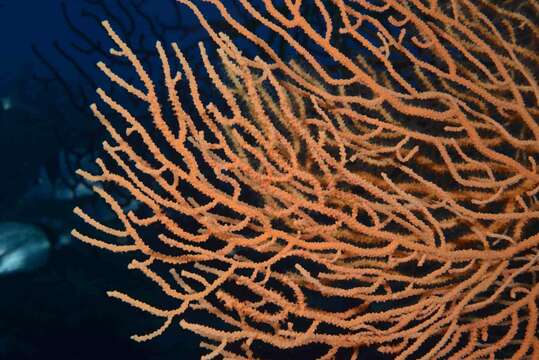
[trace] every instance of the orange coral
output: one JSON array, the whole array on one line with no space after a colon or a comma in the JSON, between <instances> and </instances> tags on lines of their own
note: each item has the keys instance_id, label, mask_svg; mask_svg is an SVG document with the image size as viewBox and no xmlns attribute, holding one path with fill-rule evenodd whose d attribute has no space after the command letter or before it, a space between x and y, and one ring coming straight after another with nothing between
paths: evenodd
<instances>
[{"instance_id":1,"label":"orange coral","mask_svg":"<svg viewBox=\"0 0 539 360\"><path fill-rule=\"evenodd\" d=\"M219 66L212 62L204 45L199 46L204 68L224 103L206 103L198 88L197 77L177 43L171 49L182 71L175 72L166 49L158 42L156 47L169 104L161 102L155 85L137 57L106 22L102 23L116 46L111 52L130 61L141 85L130 84L103 63L97 65L115 83L147 106L151 124L98 88L98 95L121 119L124 125L117 126L93 104L91 108L114 140L103 144L109 160L96 159L101 173L77 172L88 181L120 187L141 205L134 211L125 211L107 186L93 187L121 221L121 229L102 224L77 207L75 213L109 238L101 239L73 230L73 237L113 252L139 252L145 257L129 264L152 280L178 307L163 310L115 290L107 294L163 319L163 326L149 334L132 336L139 342L160 335L178 317L181 326L206 338L207 357L257 358L261 348L286 349L323 344L322 358L356 357L361 347L372 346L399 359L414 357L472 359L511 354L515 358L538 358L537 315L539 257L538 208L539 101L537 44L539 29L525 9L539 10L536 1L528 1L515 11L512 0L495 5L487 0L420 1L315 0L311 2L285 0L281 7L268 0L258 7L248 0L240 0L244 13L285 41L296 55L292 61L283 60L266 41L234 19L221 0L208 0L232 29L258 47L259 57L244 55L227 35L215 32L194 0L178 0L195 14L218 48ZM211 323L193 323L186 312L198 309L215 317ZM313 53L312 46L335 63L330 66ZM296 40L292 31L299 31L309 44ZM313 26L313 10L323 26ZM177 91L183 82L191 93ZM130 243L114 242L111 238L130 239Z\"/></svg>"}]
</instances>

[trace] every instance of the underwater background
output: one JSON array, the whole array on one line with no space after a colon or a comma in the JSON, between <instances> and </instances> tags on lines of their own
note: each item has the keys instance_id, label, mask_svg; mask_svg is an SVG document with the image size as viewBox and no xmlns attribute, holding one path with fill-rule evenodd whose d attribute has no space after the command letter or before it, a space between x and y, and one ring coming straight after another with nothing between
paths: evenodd
<instances>
[{"instance_id":1,"label":"underwater background","mask_svg":"<svg viewBox=\"0 0 539 360\"><path fill-rule=\"evenodd\" d=\"M181 328L177 318L163 334L149 341L138 343L129 338L134 334L144 334L162 326L162 320L107 296L107 291L115 290L138 295L137 299L162 299L163 308L175 304L164 296L157 285L140 274L126 269L134 255L108 252L71 237L72 229L87 225L72 210L80 207L104 224L115 224L115 216L87 182L74 173L78 169L96 172L95 159L105 155L102 145L110 136L92 114L89 105L99 100L95 89L101 88L119 103L136 110L146 105L129 96L97 68L96 63L102 61L130 84L141 85L128 61L109 52L113 44L100 23L105 19L134 52L156 84L158 99L166 102L167 89L157 80L162 71L155 44L158 39L166 48L172 42L178 43L197 77L201 98L221 109L227 104L213 85L201 60L198 43L203 42L212 62L216 62L216 47L191 11L174 0L0 0L0 31L2 41L0 63L0 360L7 359L198 359L206 352L198 346L202 338ZM237 0L220 0L236 20L265 41L283 62L302 60L286 42L244 14ZM259 49L231 29L213 7L206 7L206 1L196 1L206 19L216 31L226 33L247 58L253 58ZM303 41L298 29L290 29L290 33L336 80L347 77L335 61L309 41ZM445 137L446 128L436 128L427 116L402 116L397 119L415 132ZM339 45L350 58L363 58L374 71L382 74L387 69L368 56L367 46L358 46L344 37ZM305 346L276 354L269 351L260 356L264 359L310 359L318 357ZM449 172L422 170L442 186L457 185ZM415 79L415 67L392 54L391 63L400 72ZM435 271L437 264L418 260L416 267L410 265L412 277ZM309 299L316 307L321 304L338 311L352 304L331 303L316 293ZM479 65L468 63L462 49L452 48L448 53L465 70ZM514 283L526 289L536 284L538 266ZM408 46L419 61L436 63L436 57L414 45ZM522 43L536 50L538 42L520 26L516 33ZM138 210L138 203L119 191L117 200L123 209ZM373 360L392 358L364 347L357 356L361 359ZM538 233L539 226L536 217L523 228L522 238ZM507 323L497 328L482 333L492 341L506 332ZM509 146L501 146L496 150L512 159L525 156ZM370 45L382 46L374 28L362 34ZM450 242L469 229L468 222L449 235ZM379 306L373 300L372 312L382 312L394 306L389 302ZM521 323L515 341L523 338L526 313L520 312ZM371 16L385 26L392 21L373 10ZM205 314L194 314L190 319L203 324L211 322ZM532 52L529 71L538 74L536 53ZM432 164L444 164L444 160L431 147ZM418 353L424 352L442 337L432 336ZM467 100L475 99L472 90L456 87ZM306 17L314 22L324 20L309 8ZM538 152L530 148L529 154L535 170ZM188 87L182 83L179 94L191 99ZM537 112L531 97L523 99L523 104ZM483 109L486 114L497 112L486 100ZM535 193L530 198L530 208L539 205ZM493 85L493 99L505 94ZM204 175L213 171L206 163L200 167ZM514 74L512 79L524 89L522 78ZM263 6L264 0L248 0L254 6ZM501 123L509 111L492 118ZM436 83L436 75L424 79L426 83ZM196 113L195 106L185 105L188 113ZM521 128L507 126L508 131L517 133ZM470 157L484 159L474 149ZM509 345L501 354L508 355L513 350ZM446 7L459 2L439 1ZM509 270L517 272L520 259ZM537 15L531 14L531 22L537 25ZM489 315L486 310L471 321ZM362 92L351 85L351 94ZM274 0L281 6L289 0ZM504 19L490 19L498 25ZM523 139L532 138L522 131ZM190 188L181 196L189 197ZM463 187L455 186L455 194ZM313 216L321 223L322 217Z\"/></svg>"},{"instance_id":2,"label":"underwater background","mask_svg":"<svg viewBox=\"0 0 539 360\"><path fill-rule=\"evenodd\" d=\"M156 319L107 298L105 291L122 286L144 288L144 284L126 270L127 259L115 256L74 240L69 234L77 218L71 212L75 206L94 201L95 197L73 172L91 160L103 140L103 130L90 114L89 105L95 98L96 61L111 47L99 22L105 19L126 25L123 29L139 41L139 46L151 48L156 38L149 28L157 28L162 36L177 36L186 32L180 27L163 30L164 22L169 21L172 28L177 15L174 1L61 1L55 0L33 1L0 1L0 27L2 42L0 79L0 359L110 359L119 357L133 359L184 359L199 358L198 339L177 327L151 342L139 344L128 337Z\"/></svg>"}]
</instances>

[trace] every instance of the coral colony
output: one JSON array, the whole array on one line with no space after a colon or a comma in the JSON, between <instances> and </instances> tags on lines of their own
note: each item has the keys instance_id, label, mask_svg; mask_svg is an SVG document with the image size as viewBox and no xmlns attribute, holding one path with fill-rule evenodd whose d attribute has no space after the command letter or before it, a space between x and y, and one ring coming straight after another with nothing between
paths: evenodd
<instances>
[{"instance_id":1,"label":"coral colony","mask_svg":"<svg viewBox=\"0 0 539 360\"><path fill-rule=\"evenodd\" d=\"M90 108L109 133L95 171L78 171L117 216L117 223L102 223L86 209L74 209L84 221L72 234L76 238L103 249L134 254L129 268L139 271L167 297L166 307L117 290L107 294L162 319L162 325L132 337L137 341L147 341L178 325L201 336L204 358L278 358L303 348L303 358L356 358L366 347L399 359L428 359L539 358L538 320L539 194L539 85L539 27L530 8L539 14L537 1L438 0L309 0L259 1L179 0L178 7L196 18L212 40L199 43L197 58L189 59L179 44L154 44L161 67L152 73L108 21L102 23L113 44L111 53L132 66L132 75L116 73L113 64L97 64L119 91L112 94L98 88L99 104ZM264 34L270 34L288 49L279 53ZM125 197L139 204L129 211L121 205ZM207 7L220 17L219 28L208 17ZM211 86L213 97L200 90Z\"/></svg>"}]
</instances>

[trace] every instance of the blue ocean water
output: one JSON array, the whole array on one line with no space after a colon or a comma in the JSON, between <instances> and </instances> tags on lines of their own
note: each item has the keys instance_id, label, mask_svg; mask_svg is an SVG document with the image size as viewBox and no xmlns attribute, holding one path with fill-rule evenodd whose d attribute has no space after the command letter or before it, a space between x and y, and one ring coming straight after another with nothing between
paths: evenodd
<instances>
[{"instance_id":1,"label":"blue ocean water","mask_svg":"<svg viewBox=\"0 0 539 360\"><path fill-rule=\"evenodd\" d=\"M159 319L106 296L106 290L120 290L141 295L141 299L162 299L161 306L172 305L147 278L126 269L132 256L113 254L87 245L72 238L69 231L82 223L73 213L73 208L80 205L105 223L114 221L110 212L91 190L91 186L75 174L76 169L95 170L94 159L103 155L102 142L109 137L90 112L89 105L99 100L94 90L100 86L127 105L133 105L133 99L117 89L95 66L98 61L105 61L120 75L137 85L137 79L129 66L107 52L112 44L99 22L108 20L117 33L132 47L150 74L160 74L160 69L154 46L159 39L170 53L169 42L178 42L200 79L200 91L207 101L224 107L224 101L211 85L200 59L198 42L202 41L215 59L214 45L191 12L173 0L46 0L40 1L0 0L0 147L0 359L110 359L119 357L133 359L198 359L204 353L199 347L200 338L180 328L177 320L163 335L149 342L137 343L129 339L130 335L151 331L162 325ZM236 0L223 1L231 13L262 38L285 60L297 59L297 52L265 28L258 28L244 15ZM316 44L306 44L301 33L292 31L292 36L309 48L321 64L332 70L335 61L319 53ZM198 1L203 7L206 18L219 32L229 30L213 7ZM368 54L366 50L344 40L339 46L351 57ZM237 35L233 41L249 56L257 55L257 48ZM289 359L307 359L316 358L307 349L287 353ZM374 350L364 349L359 359L388 359ZM374 28L367 24L365 38L381 47ZM397 68L405 78L414 76L413 68ZM436 133L424 120L412 125ZM410 46L412 53L427 61L431 55L421 55L417 47ZM454 47L448 51L458 60L464 59ZM339 67L335 66L335 77L347 76ZM313 298L312 302L323 308L325 299ZM158 95L166 101L164 88L158 86ZM269 351L264 359L282 358ZM126 201L122 206L134 209L138 205ZM371 311L387 310L374 304ZM259 6L263 0L252 0L252 4ZM380 64L373 61L372 67L377 70ZM193 104L185 106L188 112L193 110ZM344 301L331 306L347 306ZM371 0L371 4L380 4L384 1ZM182 87L183 94L188 94L188 87ZM380 18L386 26L389 20Z\"/></svg>"}]
</instances>

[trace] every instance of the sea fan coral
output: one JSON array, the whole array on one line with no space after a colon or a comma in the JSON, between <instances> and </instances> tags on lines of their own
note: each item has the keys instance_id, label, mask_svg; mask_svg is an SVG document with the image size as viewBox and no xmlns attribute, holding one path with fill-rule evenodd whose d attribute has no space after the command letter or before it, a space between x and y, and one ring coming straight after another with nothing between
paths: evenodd
<instances>
[{"instance_id":1,"label":"sea fan coral","mask_svg":"<svg viewBox=\"0 0 539 360\"><path fill-rule=\"evenodd\" d=\"M108 158L95 161L102 171L96 174L78 170L116 214L120 225L102 224L78 207L74 212L105 237L74 229L73 237L110 251L139 253L128 268L140 270L178 305L165 310L114 290L109 295L163 319L163 326L149 334L132 336L139 342L158 336L177 319L182 327L205 337L206 358L273 358L269 354L313 347L321 358L355 358L363 347L373 347L398 359L415 358L471 359L501 356L539 358L539 341L537 337L539 178L537 167L539 148L538 26L532 14L539 13L537 1L495 2L484 0L386 0L238 1L242 15L237 17L221 0L196 1L178 0L196 16L213 41L217 62L207 46L199 45L204 72L195 73L178 45L155 47L163 70L156 86L138 57L106 21L103 25L116 46L110 52L130 62L140 82L127 81L102 62L97 65L110 80L146 106L147 114L138 113L100 89L97 94L110 111L108 115L92 104L92 110L112 138L103 145ZM215 31L201 7L215 8L234 36ZM221 99L200 95L201 78L207 78ZM139 206L130 211L121 206L118 195L134 199ZM271 33L286 49L279 54L262 33ZM205 312L209 320L195 321L190 312ZM258 25L256 31L239 21L247 17Z\"/></svg>"}]
</instances>

